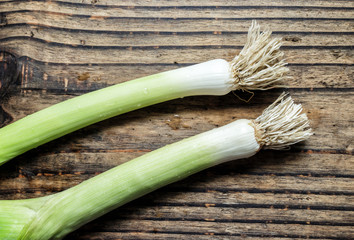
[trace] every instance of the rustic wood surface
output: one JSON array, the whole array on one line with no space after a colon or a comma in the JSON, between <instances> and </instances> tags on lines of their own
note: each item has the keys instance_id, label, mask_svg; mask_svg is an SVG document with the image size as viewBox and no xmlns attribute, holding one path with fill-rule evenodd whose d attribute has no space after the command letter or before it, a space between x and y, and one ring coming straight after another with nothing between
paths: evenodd
<instances>
[{"instance_id":1,"label":"rustic wood surface","mask_svg":"<svg viewBox=\"0 0 354 240\"><path fill-rule=\"evenodd\" d=\"M74 96L139 77L216 58L232 59L242 48L252 19L256 19L262 27L272 29L275 36L282 37L292 79L288 83L289 91L296 101L302 103L316 134L304 143L296 145L288 152L264 151L249 159L231 162L215 167L159 190L118 209L88 224L70 235L65 239L295 239L299 238L318 239L353 239L354 233L354 126L353 122L354 60L353 42L354 28L354 2L349 0L298 0L230 0L190 0L128 0L124 1L102 0L33 0L0 0L0 125L3 126L39 110ZM44 196L69 188L110 168L165 145L225 124L240 118L254 118L280 94L283 89L257 93L250 103L244 103L232 94L221 97L191 97L163 103L116 117L83 129L33 150L0 167L0 199L20 199ZM247 98L246 94L236 93Z\"/></svg>"}]
</instances>

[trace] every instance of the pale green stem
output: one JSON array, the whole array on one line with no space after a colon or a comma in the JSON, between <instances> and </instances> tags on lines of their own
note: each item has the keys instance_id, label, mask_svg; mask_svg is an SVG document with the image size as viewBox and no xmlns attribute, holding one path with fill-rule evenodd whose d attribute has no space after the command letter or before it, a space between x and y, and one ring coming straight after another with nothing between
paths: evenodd
<instances>
[{"instance_id":1,"label":"pale green stem","mask_svg":"<svg viewBox=\"0 0 354 240\"><path fill-rule=\"evenodd\" d=\"M161 73L127 82L89 93L57 104L28 116L0 129L0 165L24 152L74 131L102 120L147 106L177 98L193 95L222 95L228 93L231 89L232 85L232 81L230 77L229 64L224 60L213 60L201 64Z\"/></svg>"},{"instance_id":2,"label":"pale green stem","mask_svg":"<svg viewBox=\"0 0 354 240\"><path fill-rule=\"evenodd\" d=\"M60 239L70 232L90 221L132 200L168 184L184 178L202 170L223 162L235 159L248 157L255 154L260 147L255 138L255 131L250 120L240 120L225 126L181 141L164 147L116 167L63 192L48 197L44 200L40 197L36 206L40 205L39 209L35 208L35 214L28 210L27 224L18 225L16 233L11 234L17 237L7 239L34 239L38 240L51 239ZM26 200L21 200L21 208L29 207L34 200L26 204ZM7 201L9 205L13 202L16 208L16 201Z\"/></svg>"}]
</instances>

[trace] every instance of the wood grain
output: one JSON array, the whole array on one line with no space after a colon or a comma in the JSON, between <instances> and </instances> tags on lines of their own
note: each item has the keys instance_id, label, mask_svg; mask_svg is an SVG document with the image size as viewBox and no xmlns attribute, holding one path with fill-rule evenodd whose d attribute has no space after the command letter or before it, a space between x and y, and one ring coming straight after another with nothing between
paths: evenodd
<instances>
[{"instance_id":1,"label":"wood grain","mask_svg":"<svg viewBox=\"0 0 354 240\"><path fill-rule=\"evenodd\" d=\"M11 27L6 27L1 31L7 40L23 39L27 39L31 38L35 41L42 41L60 44L83 46L89 46L93 47L100 46L112 47L117 46L131 46L135 47L148 46L191 46L203 46L207 47L216 46L229 46L240 47L245 43L246 37L246 32L242 31L214 32L184 32L180 33L176 32L160 32L138 31L131 32L117 31L103 31L101 32L86 30L63 29L49 26L42 26L38 27L25 24L25 25L18 24ZM277 32L272 33L276 37L284 38L283 46L311 46L315 47L324 46L350 46L350 40L353 35L351 32L344 34L338 34L335 32L328 32L308 34L308 33L286 31L281 33ZM52 34L47 34L49 30ZM106 41L101 41L103 37Z\"/></svg>"},{"instance_id":2,"label":"wood grain","mask_svg":"<svg viewBox=\"0 0 354 240\"><path fill-rule=\"evenodd\" d=\"M204 1L196 0L192 0L187 2L184 0L168 1L170 0L133 0L118 2L114 0L101 0L97 1L87 0L70 0L72 1L64 0L51 1L41 0L36 0L36 2L53 2L72 5L89 5L97 7L114 7L125 6L129 7L138 6L152 6L169 7L182 6L187 7L192 6L201 7L205 6L232 7L253 6L264 7L291 7L291 6L300 8L299 7L303 6L318 7L328 8L333 7L353 7L352 2L347 0L326 1L320 0L309 1L303 0L296 1L288 0L270 0L266 2L259 0L250 1L246 0L233 0L229 1L217 0ZM4 2L21 2L21 0L1 0Z\"/></svg>"},{"instance_id":3,"label":"wood grain","mask_svg":"<svg viewBox=\"0 0 354 240\"><path fill-rule=\"evenodd\" d=\"M254 18L265 28L272 30L274 36L283 39L283 50L289 64L291 79L287 82L288 90L296 101L302 103L316 134L304 143L297 144L289 152L263 151L253 157L220 165L163 188L128 204L88 224L70 235L65 239L283 239L352 239L354 220L354 160L353 156L354 128L353 120L354 58L353 46L354 24L354 1L344 0L329 1L253 0L210 1L192 0L129 0L125 1L101 0L32 0L0 0L0 29L1 71L7 71L0 80L0 127L51 105L94 90L140 77L217 58L232 59L241 49L245 41L249 25ZM113 118L75 132L21 155L0 168L0 199L22 199L44 196L64 190L118 165L168 144L225 124L240 118L256 118L283 90L257 92L249 104L244 103L231 94L221 97L200 96L170 101ZM3 68L11 61L11 68ZM246 93L235 93L248 98Z\"/></svg>"}]
</instances>

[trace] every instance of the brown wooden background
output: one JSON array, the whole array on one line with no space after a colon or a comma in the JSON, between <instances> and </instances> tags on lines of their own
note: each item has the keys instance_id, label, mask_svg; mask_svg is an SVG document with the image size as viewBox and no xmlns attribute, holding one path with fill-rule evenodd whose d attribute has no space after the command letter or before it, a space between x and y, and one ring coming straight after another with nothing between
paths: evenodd
<instances>
[{"instance_id":1,"label":"brown wooden background","mask_svg":"<svg viewBox=\"0 0 354 240\"><path fill-rule=\"evenodd\" d=\"M4 125L51 105L78 95L127 80L216 58L232 59L242 48L252 19L274 31L274 36L282 37L293 80L289 81L289 91L296 101L302 103L316 134L305 143L296 145L288 152L263 151L251 159L236 161L215 167L157 191L116 210L76 231L65 239L295 239L299 238L318 239L349 239L354 237L354 194L353 123L354 57L353 46L354 24L354 2L349 0L253 0L190 0L127 0L121 1L105 0L60 0L46 1L0 0L1 95L0 124ZM251 102L246 104L231 94L221 97L191 97L168 102L126 114L91 126L33 150L0 167L0 199L19 199L43 196L64 190L117 165L165 145L241 118L255 118L284 90L273 90L265 92L257 92Z\"/></svg>"}]
</instances>

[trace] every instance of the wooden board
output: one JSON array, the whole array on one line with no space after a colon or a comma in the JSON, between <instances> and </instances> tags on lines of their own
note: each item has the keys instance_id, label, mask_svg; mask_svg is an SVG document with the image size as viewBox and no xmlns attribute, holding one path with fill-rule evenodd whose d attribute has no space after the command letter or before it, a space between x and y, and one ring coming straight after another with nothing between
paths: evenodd
<instances>
[{"instance_id":1,"label":"wooden board","mask_svg":"<svg viewBox=\"0 0 354 240\"><path fill-rule=\"evenodd\" d=\"M351 239L354 235L354 157L354 126L353 122L354 56L353 46L354 24L354 2L347 0L328 1L324 0L307 1L275 0L202 1L132 0L123 1L101 0L67 0L45 1L0 0L0 98L0 125L3 126L46 107L84 93L139 77L173 69L216 58L231 59L242 49L251 20L256 19L262 27L272 29L274 36L284 39L283 49L289 63L291 79L287 89L297 102L302 103L316 134L304 143L297 144L289 152L263 151L251 158L227 163L207 170L145 196L98 219L69 235L66 239L293 239L301 238L316 239ZM66 189L122 163L163 146L225 124L240 118L255 118L284 90L280 89L257 93L250 103L244 103L231 94L220 97L201 96L175 100L142 109L95 124L21 155L0 168L0 199L20 199L44 196Z\"/></svg>"}]
</instances>

